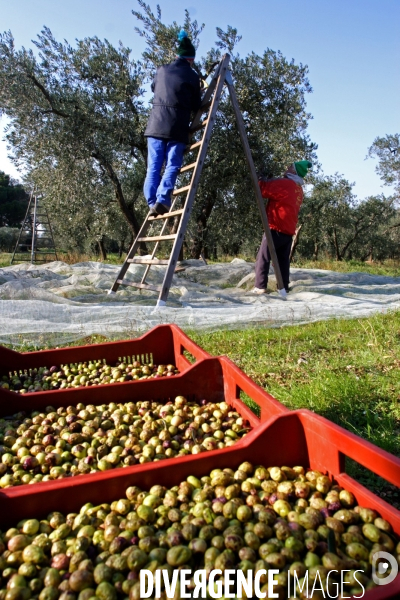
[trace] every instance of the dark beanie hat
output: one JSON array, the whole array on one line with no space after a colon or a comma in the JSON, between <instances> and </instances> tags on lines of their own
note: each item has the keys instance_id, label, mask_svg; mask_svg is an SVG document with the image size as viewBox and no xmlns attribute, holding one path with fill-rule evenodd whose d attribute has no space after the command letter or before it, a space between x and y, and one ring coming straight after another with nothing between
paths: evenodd
<instances>
[{"instance_id":1,"label":"dark beanie hat","mask_svg":"<svg viewBox=\"0 0 400 600\"><path fill-rule=\"evenodd\" d=\"M178 57L189 59L187 58L194 59L195 57L196 52L194 47L187 35L187 33L182 29L178 35L179 45L176 53Z\"/></svg>"}]
</instances>

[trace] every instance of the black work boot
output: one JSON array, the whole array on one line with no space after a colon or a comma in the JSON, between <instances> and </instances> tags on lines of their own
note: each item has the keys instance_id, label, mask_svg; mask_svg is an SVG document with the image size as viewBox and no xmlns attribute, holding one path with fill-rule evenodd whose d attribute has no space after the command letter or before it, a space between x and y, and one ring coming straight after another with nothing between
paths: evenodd
<instances>
[{"instance_id":1,"label":"black work boot","mask_svg":"<svg viewBox=\"0 0 400 600\"><path fill-rule=\"evenodd\" d=\"M161 203L157 202L154 207L156 212L156 214L161 215L165 214L169 212L169 207Z\"/></svg>"}]
</instances>

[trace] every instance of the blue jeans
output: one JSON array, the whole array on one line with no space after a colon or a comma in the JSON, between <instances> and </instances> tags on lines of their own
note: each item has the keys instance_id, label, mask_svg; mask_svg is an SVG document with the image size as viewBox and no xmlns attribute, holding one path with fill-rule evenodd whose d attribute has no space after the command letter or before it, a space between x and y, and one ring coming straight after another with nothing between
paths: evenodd
<instances>
[{"instance_id":1,"label":"blue jeans","mask_svg":"<svg viewBox=\"0 0 400 600\"><path fill-rule=\"evenodd\" d=\"M182 165L184 152L186 145L185 143L177 142L150 137L148 137L148 155L147 172L143 190L147 202L150 208L157 202L162 204L170 208L171 204L171 193L174 188L178 173ZM161 171L165 162L165 169L161 178Z\"/></svg>"}]
</instances>

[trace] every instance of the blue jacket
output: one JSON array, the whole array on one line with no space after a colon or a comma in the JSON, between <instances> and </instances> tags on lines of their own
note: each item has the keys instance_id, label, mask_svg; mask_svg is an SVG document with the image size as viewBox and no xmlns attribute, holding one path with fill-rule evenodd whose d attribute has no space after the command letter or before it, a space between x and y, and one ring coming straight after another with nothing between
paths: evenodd
<instances>
[{"instance_id":1,"label":"blue jacket","mask_svg":"<svg viewBox=\"0 0 400 600\"><path fill-rule=\"evenodd\" d=\"M187 144L189 140L188 133L192 110L197 112L201 103L200 80L198 75L191 67L186 59L179 58L169 64L161 66L157 70L155 78L151 87L154 94L153 105L145 132L145 136L170 140Z\"/></svg>"}]
</instances>

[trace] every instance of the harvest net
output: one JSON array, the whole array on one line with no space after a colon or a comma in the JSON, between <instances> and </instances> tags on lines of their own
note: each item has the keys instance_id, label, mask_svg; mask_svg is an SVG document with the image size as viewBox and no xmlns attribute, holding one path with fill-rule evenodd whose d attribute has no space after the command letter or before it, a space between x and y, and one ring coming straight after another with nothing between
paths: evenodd
<instances>
[{"instance_id":1,"label":"harvest net","mask_svg":"<svg viewBox=\"0 0 400 600\"><path fill-rule=\"evenodd\" d=\"M205 265L202 260L188 260L181 263L186 269L174 275L166 308L156 308L157 293L121 286L117 294L107 294L119 271L120 266L91 262L85 262L71 265L58 261L39 266L24 263L0 269L0 343L18 345L33 343L38 347L49 343L56 345L73 341L92 334L101 334L110 338L123 338L136 337L158 324L174 323L187 330L214 330L224 328L236 329L254 326L277 327L328 319L335 317L358 317L400 308L400 279L361 273L341 273L324 270L291 269L291 291L285 302L277 293L258 296L251 293L254 283L254 263L235 258L231 263ZM161 285L165 267L154 266L146 280L153 285ZM126 277L127 281L140 281L144 271L142 265L131 265ZM273 274L269 282L275 287Z\"/></svg>"}]
</instances>

